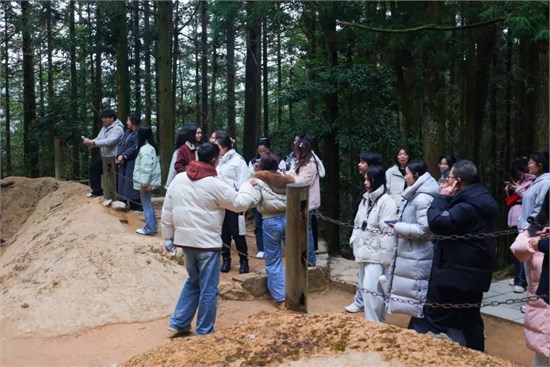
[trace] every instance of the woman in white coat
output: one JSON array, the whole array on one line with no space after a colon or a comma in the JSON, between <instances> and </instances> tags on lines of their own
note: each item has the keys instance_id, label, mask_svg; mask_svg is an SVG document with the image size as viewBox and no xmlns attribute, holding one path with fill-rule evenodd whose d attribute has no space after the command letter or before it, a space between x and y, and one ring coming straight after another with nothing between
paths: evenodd
<instances>
[{"instance_id":1,"label":"woman in white coat","mask_svg":"<svg viewBox=\"0 0 550 367\"><path fill-rule=\"evenodd\" d=\"M394 201L386 192L386 182L384 172L382 168L374 166L367 169L365 180L365 187L367 191L364 195L355 218L354 227L350 240L355 259L358 264L359 279L358 286L362 288L365 317L367 321L385 322L384 297L385 292L384 285L379 282L380 277L386 273L394 258L396 243L391 229L386 222L395 219L397 209Z\"/></svg>"},{"instance_id":2,"label":"woman in white coat","mask_svg":"<svg viewBox=\"0 0 550 367\"><path fill-rule=\"evenodd\" d=\"M391 196L395 203L398 209L399 209L402 200L401 193L405 190L406 186L405 179L404 180L405 173L405 169L410 159L409 151L407 147L401 146L396 151L395 156L395 165L389 168L386 172L386 177L387 193Z\"/></svg>"},{"instance_id":3,"label":"woman in white coat","mask_svg":"<svg viewBox=\"0 0 550 367\"><path fill-rule=\"evenodd\" d=\"M439 185L427 170L427 164L422 160L413 160L407 164L405 178L407 189L402 193L403 200L401 204L401 214L398 222L391 224L397 237L397 250L388 308L388 313L403 313L411 316L409 328L414 329L415 320L423 317L423 304L426 300L427 291L433 257L433 245L430 240L410 237L415 236L427 236L431 235L427 219L427 211L439 191Z\"/></svg>"}]
</instances>

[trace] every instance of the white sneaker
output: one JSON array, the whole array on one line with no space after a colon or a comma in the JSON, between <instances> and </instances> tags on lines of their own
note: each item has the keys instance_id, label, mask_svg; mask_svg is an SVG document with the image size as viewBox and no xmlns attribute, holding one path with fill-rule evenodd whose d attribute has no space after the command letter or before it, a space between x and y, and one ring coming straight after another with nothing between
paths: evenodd
<instances>
[{"instance_id":1,"label":"white sneaker","mask_svg":"<svg viewBox=\"0 0 550 367\"><path fill-rule=\"evenodd\" d=\"M357 313L363 309L363 307L359 307L354 303L351 304L345 307L345 311L349 313Z\"/></svg>"},{"instance_id":2,"label":"white sneaker","mask_svg":"<svg viewBox=\"0 0 550 367\"><path fill-rule=\"evenodd\" d=\"M516 293L523 293L525 292L525 288L521 286L517 285L513 287L513 292Z\"/></svg>"},{"instance_id":3,"label":"white sneaker","mask_svg":"<svg viewBox=\"0 0 550 367\"><path fill-rule=\"evenodd\" d=\"M515 285L514 280L515 279L511 279L508 281L508 285L513 286Z\"/></svg>"},{"instance_id":4,"label":"white sneaker","mask_svg":"<svg viewBox=\"0 0 550 367\"><path fill-rule=\"evenodd\" d=\"M136 233L140 234L141 235L146 235L146 234L143 230L142 228L138 228L137 230L136 228Z\"/></svg>"},{"instance_id":5,"label":"white sneaker","mask_svg":"<svg viewBox=\"0 0 550 367\"><path fill-rule=\"evenodd\" d=\"M92 192L88 192L86 195L87 198L92 198L96 196L92 193Z\"/></svg>"},{"instance_id":6,"label":"white sneaker","mask_svg":"<svg viewBox=\"0 0 550 367\"><path fill-rule=\"evenodd\" d=\"M265 255L263 251L259 251L256 255L256 258L258 259L262 259L266 256Z\"/></svg>"}]
</instances>

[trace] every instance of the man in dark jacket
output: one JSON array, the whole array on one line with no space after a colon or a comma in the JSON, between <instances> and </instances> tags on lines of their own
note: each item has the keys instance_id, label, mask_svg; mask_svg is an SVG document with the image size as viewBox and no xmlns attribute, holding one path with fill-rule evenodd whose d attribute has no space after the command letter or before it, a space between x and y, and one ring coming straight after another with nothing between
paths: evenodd
<instances>
[{"instance_id":1,"label":"man in dark jacket","mask_svg":"<svg viewBox=\"0 0 550 367\"><path fill-rule=\"evenodd\" d=\"M440 194L432 203L428 211L428 223L431 231L436 235L458 235L459 239L442 239L435 242L433 264L427 298L427 303L437 303L462 304L466 303L479 304L482 300L483 293L490 287L495 257L495 238L461 238L460 236L493 232L495 219L498 213L498 204L487 189L479 183L478 169L472 161L462 160L454 165L449 175L449 186L441 189ZM451 329L459 329L463 333L466 347L484 352L484 327L479 305L466 308L446 308L426 305L425 316L429 331L436 333L446 333Z\"/></svg>"}]
</instances>

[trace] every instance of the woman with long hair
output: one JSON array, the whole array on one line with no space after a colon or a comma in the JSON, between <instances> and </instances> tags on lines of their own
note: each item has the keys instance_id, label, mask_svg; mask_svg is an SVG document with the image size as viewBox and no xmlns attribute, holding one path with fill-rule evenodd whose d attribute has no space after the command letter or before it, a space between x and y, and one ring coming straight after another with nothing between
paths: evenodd
<instances>
[{"instance_id":1,"label":"woman with long hair","mask_svg":"<svg viewBox=\"0 0 550 367\"><path fill-rule=\"evenodd\" d=\"M135 189L140 191L140 197L144 212L145 219L145 223L143 227L136 230L137 233L143 235L154 235L157 231L158 223L152 203L152 191L161 185L161 171L159 159L159 149L154 139L151 127L147 125L142 125L137 130L137 147L139 151L136 160L134 171L133 180Z\"/></svg>"},{"instance_id":2,"label":"woman with long hair","mask_svg":"<svg viewBox=\"0 0 550 367\"><path fill-rule=\"evenodd\" d=\"M184 129L179 129L176 135L175 145L175 149L172 156L169 168L169 171L166 182L165 187L167 190L171 183L178 172L176 171L175 164L177 159L179 148L185 144L186 140L186 133Z\"/></svg>"},{"instance_id":3,"label":"woman with long hair","mask_svg":"<svg viewBox=\"0 0 550 367\"><path fill-rule=\"evenodd\" d=\"M248 168L244 159L233 147L233 140L229 136L220 134L215 143L220 147L220 156L219 163L216 169L219 178L226 183L238 191L240 186L250 178ZM231 268L231 256L230 252L231 240L233 239L239 254L240 264L239 273L249 273L248 252L248 247L244 233L240 233L239 226L239 214L226 209L221 236L224 245L222 249L223 262L221 268L221 272L229 272Z\"/></svg>"},{"instance_id":4,"label":"woman with long hair","mask_svg":"<svg viewBox=\"0 0 550 367\"><path fill-rule=\"evenodd\" d=\"M295 143L296 163L295 170L289 174L296 176L296 182L309 185L309 212L319 208L321 203L320 188L320 170L319 165L313 154L310 139L304 138ZM314 246L314 241L311 222L310 220L308 232L308 260L309 266L316 266L316 256Z\"/></svg>"},{"instance_id":5,"label":"woman with long hair","mask_svg":"<svg viewBox=\"0 0 550 367\"><path fill-rule=\"evenodd\" d=\"M188 125L183 128L182 134L184 135L185 143L179 148L175 164L175 169L177 173L185 172L191 161L197 160L197 147L201 144L202 140L202 130L199 126L195 125Z\"/></svg>"},{"instance_id":6,"label":"woman with long hair","mask_svg":"<svg viewBox=\"0 0 550 367\"><path fill-rule=\"evenodd\" d=\"M395 237L388 234L392 231L386 221L394 220L397 212L396 204L387 193L384 170L380 167L374 166L367 169L364 182L366 190L354 221L354 228L349 242L358 265L359 280L358 285L363 291L363 299L365 319L369 321L385 322L384 301L384 296L387 290L385 284L382 280L392 263L395 252Z\"/></svg>"},{"instance_id":7,"label":"woman with long hair","mask_svg":"<svg viewBox=\"0 0 550 367\"><path fill-rule=\"evenodd\" d=\"M399 210L402 198L401 193L405 190L406 186L405 179L404 180L406 166L410 159L409 149L405 146L401 146L396 150L394 158L395 162L394 166L390 167L386 172L386 177L387 193L391 196Z\"/></svg>"}]
</instances>

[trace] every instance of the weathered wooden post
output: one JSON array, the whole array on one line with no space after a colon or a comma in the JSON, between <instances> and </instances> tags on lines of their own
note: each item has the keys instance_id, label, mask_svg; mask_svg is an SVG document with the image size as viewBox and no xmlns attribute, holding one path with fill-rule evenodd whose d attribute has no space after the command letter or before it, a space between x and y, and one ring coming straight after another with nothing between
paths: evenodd
<instances>
[{"instance_id":1,"label":"weathered wooden post","mask_svg":"<svg viewBox=\"0 0 550 367\"><path fill-rule=\"evenodd\" d=\"M64 156L62 152L62 146L63 142L62 137L58 136L54 136L54 151L55 173L55 178L58 179L63 179L64 173Z\"/></svg>"},{"instance_id":2,"label":"weathered wooden post","mask_svg":"<svg viewBox=\"0 0 550 367\"><path fill-rule=\"evenodd\" d=\"M115 157L102 157L103 171L102 180L102 184L104 195L105 200L116 200L116 174Z\"/></svg>"},{"instance_id":3,"label":"weathered wooden post","mask_svg":"<svg viewBox=\"0 0 550 367\"><path fill-rule=\"evenodd\" d=\"M299 184L288 184L286 190L286 243L285 247L286 283L286 307L290 310L304 312L308 312L307 306L308 282L308 234L309 212L308 207L309 185Z\"/></svg>"}]
</instances>

